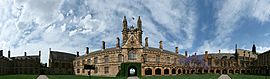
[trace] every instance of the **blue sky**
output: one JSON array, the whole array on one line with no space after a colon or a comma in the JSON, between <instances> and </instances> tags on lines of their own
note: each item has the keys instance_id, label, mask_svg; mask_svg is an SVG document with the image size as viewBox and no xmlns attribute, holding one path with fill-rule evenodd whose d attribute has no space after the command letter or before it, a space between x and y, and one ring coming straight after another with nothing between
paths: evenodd
<instances>
[{"instance_id":1,"label":"blue sky","mask_svg":"<svg viewBox=\"0 0 270 79\"><path fill-rule=\"evenodd\" d=\"M116 42L116 36L121 37L122 22L123 16L127 16L130 25L134 25L134 21L130 18L141 16L143 25L143 37L148 36L149 38L149 46L154 47L158 47L158 42L162 39L165 49L173 51L176 46L179 46L181 55L186 49L191 55L195 52L201 54L206 50L213 54L219 50L225 53L234 52L234 45L238 43L238 48L250 50L254 40L257 47L257 51L262 52L270 49L269 41L270 37L270 0L1 0L0 5L0 49L4 49L4 55L7 56L7 50L11 49L11 56L16 56L23 55L24 51L28 52L28 55L37 55L40 49L42 52L42 62L48 62L48 49L69 52L75 54L75 51L80 51L80 54L84 54L85 48L86 46L90 47L90 51L101 49L101 42L103 39L106 43L106 47L114 47Z\"/></svg>"}]
</instances>

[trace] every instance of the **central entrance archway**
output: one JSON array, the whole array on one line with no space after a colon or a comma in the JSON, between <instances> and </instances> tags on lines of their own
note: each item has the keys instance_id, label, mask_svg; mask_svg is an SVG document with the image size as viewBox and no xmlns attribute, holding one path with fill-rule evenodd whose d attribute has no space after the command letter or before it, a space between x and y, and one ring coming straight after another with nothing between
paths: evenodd
<instances>
[{"instance_id":1,"label":"central entrance archway","mask_svg":"<svg viewBox=\"0 0 270 79\"><path fill-rule=\"evenodd\" d=\"M130 66L128 69L128 76L137 76L137 68L134 66Z\"/></svg>"}]
</instances>

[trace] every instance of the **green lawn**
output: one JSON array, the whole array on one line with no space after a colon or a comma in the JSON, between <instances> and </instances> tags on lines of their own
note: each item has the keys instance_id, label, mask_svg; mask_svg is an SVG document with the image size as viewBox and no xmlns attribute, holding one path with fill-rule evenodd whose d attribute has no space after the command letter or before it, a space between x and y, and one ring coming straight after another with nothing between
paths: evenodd
<instances>
[{"instance_id":1,"label":"green lawn","mask_svg":"<svg viewBox=\"0 0 270 79\"><path fill-rule=\"evenodd\" d=\"M217 74L189 74L185 75L181 75L169 76L144 76L140 79L216 79L221 75Z\"/></svg>"},{"instance_id":2,"label":"green lawn","mask_svg":"<svg viewBox=\"0 0 270 79\"><path fill-rule=\"evenodd\" d=\"M48 75L46 76L50 79L89 79L89 77L87 76L71 75ZM91 79L126 79L124 78L110 77L103 77L97 76L99 77L95 76L91 76Z\"/></svg>"},{"instance_id":3,"label":"green lawn","mask_svg":"<svg viewBox=\"0 0 270 79\"><path fill-rule=\"evenodd\" d=\"M35 79L39 76L36 75L0 75L0 79Z\"/></svg>"},{"instance_id":4,"label":"green lawn","mask_svg":"<svg viewBox=\"0 0 270 79\"><path fill-rule=\"evenodd\" d=\"M229 75L232 79L270 79L270 76L267 76L267 78L265 76L257 75L250 75L236 74L231 74Z\"/></svg>"},{"instance_id":5,"label":"green lawn","mask_svg":"<svg viewBox=\"0 0 270 79\"><path fill-rule=\"evenodd\" d=\"M192 74L190 75L183 75L167 76L144 76L139 79L216 79L221 75L215 74L202 74L200 75ZM68 75L46 75L50 78L48 79L89 79L88 76L84 76ZM92 79L127 79L125 78L109 77L100 77L92 76Z\"/></svg>"}]
</instances>

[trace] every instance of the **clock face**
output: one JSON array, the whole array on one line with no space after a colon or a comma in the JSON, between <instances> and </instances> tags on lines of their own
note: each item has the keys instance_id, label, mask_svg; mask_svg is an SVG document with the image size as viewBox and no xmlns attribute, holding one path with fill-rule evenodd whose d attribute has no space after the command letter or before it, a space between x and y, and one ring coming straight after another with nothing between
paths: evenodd
<instances>
[{"instance_id":1,"label":"clock face","mask_svg":"<svg viewBox=\"0 0 270 79\"><path fill-rule=\"evenodd\" d=\"M135 69L133 68L132 67L129 71L131 75L135 75Z\"/></svg>"}]
</instances>

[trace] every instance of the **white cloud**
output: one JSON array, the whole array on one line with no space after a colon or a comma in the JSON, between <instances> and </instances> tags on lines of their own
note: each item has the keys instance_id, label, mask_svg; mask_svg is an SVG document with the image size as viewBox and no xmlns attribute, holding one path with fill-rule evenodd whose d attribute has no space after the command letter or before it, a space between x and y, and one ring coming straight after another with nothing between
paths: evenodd
<instances>
[{"instance_id":1,"label":"white cloud","mask_svg":"<svg viewBox=\"0 0 270 79\"><path fill-rule=\"evenodd\" d=\"M150 42L149 40L150 46L158 47L158 41L163 40L165 44L170 46L163 46L169 49L174 49L175 45L183 48L191 48L195 37L194 30L197 24L197 18L194 5L194 2L187 0L180 2L178 0L164 1L124 1L120 0L112 1L106 1L94 0L77 2L77 0L72 1L62 0L44 0L46 1L38 0L17 0L13 1L9 0L2 0L0 3L0 14L3 16L0 20L0 48L6 51L10 49L12 52L12 56L24 55L22 54L25 50L31 55L38 54L38 50L43 51L42 56L42 62L48 62L48 48L55 50L65 51L73 53L76 51L84 51L85 46L89 46L91 50L95 50L100 49L101 42L103 39L106 43L107 47L111 47L115 45L116 36L121 37L122 20L123 16L127 16L129 20L132 16L137 20L137 16L141 16L143 23L144 36L149 36ZM174 41L170 40L174 37ZM167 37L169 36L175 36L173 37Z\"/></svg>"},{"instance_id":2,"label":"white cloud","mask_svg":"<svg viewBox=\"0 0 270 79\"><path fill-rule=\"evenodd\" d=\"M211 49L214 50L219 50L216 48L229 48L230 44L232 44L235 42L231 42L231 37L232 32L237 31L235 30L241 26L239 25L238 25L243 18L254 18L258 21L262 23L267 22L269 22L270 14L270 1L268 0L236 0L232 1L230 0L227 0L223 1L218 1L214 4L217 8L218 10L215 16L216 18L216 22L215 26L216 26L215 34L215 38L206 41L204 41L209 43L205 43L200 47L197 49L203 49L203 48L211 46Z\"/></svg>"},{"instance_id":3,"label":"white cloud","mask_svg":"<svg viewBox=\"0 0 270 79\"><path fill-rule=\"evenodd\" d=\"M270 34L270 33L266 33L262 36L269 36Z\"/></svg>"}]
</instances>

